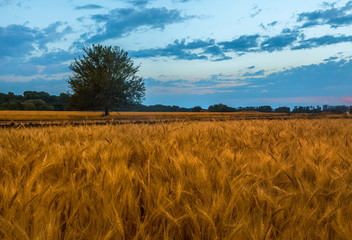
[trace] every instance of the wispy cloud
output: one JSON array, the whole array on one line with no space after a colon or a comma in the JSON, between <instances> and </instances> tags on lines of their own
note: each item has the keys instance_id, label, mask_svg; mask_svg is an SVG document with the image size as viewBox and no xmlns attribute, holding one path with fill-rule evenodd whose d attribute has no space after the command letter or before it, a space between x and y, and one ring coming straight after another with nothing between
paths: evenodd
<instances>
[{"instance_id":1,"label":"wispy cloud","mask_svg":"<svg viewBox=\"0 0 352 240\"><path fill-rule=\"evenodd\" d=\"M224 51L230 51L243 52L247 52L256 51L258 46L259 46L259 41L260 35L256 34L257 35L244 35L237 38L231 41L227 41L219 42L218 44L222 47Z\"/></svg>"},{"instance_id":2,"label":"wispy cloud","mask_svg":"<svg viewBox=\"0 0 352 240\"><path fill-rule=\"evenodd\" d=\"M100 9L104 8L100 5L94 4L86 4L88 5L78 6L74 8L77 10L90 10L96 9Z\"/></svg>"},{"instance_id":3,"label":"wispy cloud","mask_svg":"<svg viewBox=\"0 0 352 240\"><path fill-rule=\"evenodd\" d=\"M344 6L339 8L335 8L334 5L330 5L328 9L309 12L305 12L298 15L298 22L301 22L303 28L311 27L319 25L328 25L333 28L336 28L349 25L352 24L352 12L351 14L352 6L352 1L350 1Z\"/></svg>"},{"instance_id":4,"label":"wispy cloud","mask_svg":"<svg viewBox=\"0 0 352 240\"><path fill-rule=\"evenodd\" d=\"M215 41L213 39L203 40L196 39L190 42L186 42L184 38L181 40L175 40L172 44L168 44L165 48L142 49L137 51L131 51L130 54L133 57L137 58L160 57L170 57L177 60L209 60L218 61L222 60L229 59L222 51L219 47L215 45ZM196 49L199 52L195 52Z\"/></svg>"},{"instance_id":5,"label":"wispy cloud","mask_svg":"<svg viewBox=\"0 0 352 240\"><path fill-rule=\"evenodd\" d=\"M251 10L255 11L251 14L250 15L251 18L254 18L255 17L262 12L262 9L258 8L258 6L255 7Z\"/></svg>"},{"instance_id":6,"label":"wispy cloud","mask_svg":"<svg viewBox=\"0 0 352 240\"><path fill-rule=\"evenodd\" d=\"M143 7L152 2L154 0L128 0L126 1L136 7Z\"/></svg>"},{"instance_id":7,"label":"wispy cloud","mask_svg":"<svg viewBox=\"0 0 352 240\"><path fill-rule=\"evenodd\" d=\"M265 74L265 70L259 70L261 71L251 72L247 72L242 75L244 77L248 77L263 76ZM248 68L251 69L253 68Z\"/></svg>"},{"instance_id":8,"label":"wispy cloud","mask_svg":"<svg viewBox=\"0 0 352 240\"><path fill-rule=\"evenodd\" d=\"M189 19L194 18L194 16L188 16L184 15L178 10L171 10L164 8L144 8L140 9L132 8L125 8L121 9L116 9L111 11L107 14L100 14L94 15L90 18L98 23L103 25L98 34L91 36L87 41L91 43L100 42L110 39L119 38L126 36L135 31L142 28L147 29L158 29L163 30L167 25L177 23L183 22Z\"/></svg>"},{"instance_id":9,"label":"wispy cloud","mask_svg":"<svg viewBox=\"0 0 352 240\"><path fill-rule=\"evenodd\" d=\"M352 42L352 36L346 36L342 35L338 36L326 35L324 36L315 38L311 38L304 40L302 40L297 43L298 45L294 47L292 47L293 50L304 49L309 49L318 47L323 46L341 43L346 42Z\"/></svg>"},{"instance_id":10,"label":"wispy cloud","mask_svg":"<svg viewBox=\"0 0 352 240\"><path fill-rule=\"evenodd\" d=\"M17 25L13 24L5 27L0 27L0 39L2 39L0 46L0 58L9 57L20 57L24 56L34 50L33 44L37 41L40 35L40 31L21 25Z\"/></svg>"},{"instance_id":11,"label":"wispy cloud","mask_svg":"<svg viewBox=\"0 0 352 240\"><path fill-rule=\"evenodd\" d=\"M284 29L280 35L275 36L271 37L267 37L261 44L261 50L270 52L283 50L283 49L292 45L298 38L300 34L298 31L292 31L289 29Z\"/></svg>"},{"instance_id":12,"label":"wispy cloud","mask_svg":"<svg viewBox=\"0 0 352 240\"><path fill-rule=\"evenodd\" d=\"M147 89L154 94L161 95L166 95L170 94L177 95L199 95L219 93L227 93L232 92L235 88L247 85L248 83L244 81L231 79L222 79L219 77L215 77L217 78L211 77L213 78L196 81L192 81L180 80L164 82L153 79L147 79Z\"/></svg>"},{"instance_id":13,"label":"wispy cloud","mask_svg":"<svg viewBox=\"0 0 352 240\"><path fill-rule=\"evenodd\" d=\"M18 25L14 24L4 27L0 27L0 39L2 40L0 46L0 58L11 57L23 57L31 53L35 48L37 46L43 50L45 50L47 44L50 43L59 41L72 31L71 27L62 22L56 22L43 29L32 28L22 25ZM64 27L63 31L58 29Z\"/></svg>"}]
</instances>

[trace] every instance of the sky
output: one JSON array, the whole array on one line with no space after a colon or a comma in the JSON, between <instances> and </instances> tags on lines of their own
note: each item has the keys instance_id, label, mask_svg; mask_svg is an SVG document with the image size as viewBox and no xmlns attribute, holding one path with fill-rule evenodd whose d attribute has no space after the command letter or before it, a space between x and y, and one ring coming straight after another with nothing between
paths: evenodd
<instances>
[{"instance_id":1,"label":"sky","mask_svg":"<svg viewBox=\"0 0 352 240\"><path fill-rule=\"evenodd\" d=\"M211 105L222 103L233 107L270 105L274 107L282 106L315 105L352 105L352 1L339 0L335 1L307 0L284 1L278 0L125 0L0 0L0 92L20 94L27 90L44 91L56 95L62 92L70 92L67 81L71 74L69 66L73 59L83 57L82 47L94 44L118 46L127 51L135 64L140 66L138 75L144 78L146 89L146 95L143 104L148 105L160 104L186 107L201 106L205 108Z\"/></svg>"}]
</instances>

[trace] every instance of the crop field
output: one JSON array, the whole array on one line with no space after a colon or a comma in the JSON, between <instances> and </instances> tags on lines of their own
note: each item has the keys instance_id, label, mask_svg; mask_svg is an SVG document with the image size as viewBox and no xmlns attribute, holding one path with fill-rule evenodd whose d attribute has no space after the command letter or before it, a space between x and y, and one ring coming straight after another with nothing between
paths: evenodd
<instances>
[{"instance_id":1,"label":"crop field","mask_svg":"<svg viewBox=\"0 0 352 240\"><path fill-rule=\"evenodd\" d=\"M172 123L107 125L59 126L36 128L0 128L0 239L173 239L352 239L352 119L307 119L263 120L176 122Z\"/></svg>"},{"instance_id":2,"label":"crop field","mask_svg":"<svg viewBox=\"0 0 352 240\"><path fill-rule=\"evenodd\" d=\"M97 125L115 125L133 123L157 124L158 123L184 122L201 121L221 121L262 119L267 120L278 119L282 120L293 119L349 119L352 117L348 114L315 113L275 113L247 112L231 112L227 113L217 112L136 112L113 112L108 116L102 116L102 112L67 111L0 111L0 128L36 127L59 126Z\"/></svg>"}]
</instances>

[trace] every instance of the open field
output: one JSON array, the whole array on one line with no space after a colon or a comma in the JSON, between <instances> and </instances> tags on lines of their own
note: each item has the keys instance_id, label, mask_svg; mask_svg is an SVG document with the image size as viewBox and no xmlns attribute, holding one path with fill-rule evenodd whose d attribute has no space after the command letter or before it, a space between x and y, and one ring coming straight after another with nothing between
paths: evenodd
<instances>
[{"instance_id":1,"label":"open field","mask_svg":"<svg viewBox=\"0 0 352 240\"><path fill-rule=\"evenodd\" d=\"M264 119L268 120L277 119L283 120L292 119L341 119L350 118L350 116L345 114L335 114L321 113L317 114L309 113L303 114L305 113L271 113L249 112L237 112L227 113L205 112L198 113L190 112L112 112L110 116L102 117L102 112L58 111L0 111L0 128L13 127L22 127L63 126L72 125L70 126L85 125L104 125L134 123L146 123L150 124L161 123L199 121L218 121L241 120L245 120Z\"/></svg>"},{"instance_id":2,"label":"open field","mask_svg":"<svg viewBox=\"0 0 352 240\"><path fill-rule=\"evenodd\" d=\"M113 119L116 120L159 120L182 119L188 119L193 120L196 118L205 118L207 119L216 118L214 119L228 117L226 118L235 117L252 117L271 116L275 117L282 116L287 116L288 114L267 113L249 112L227 113L214 113L204 112L200 113L186 112L112 112L110 116L102 117L102 112L94 112L72 111L0 111L0 121L8 121L15 120L13 121L48 120L102 120L100 119L109 120Z\"/></svg>"},{"instance_id":3,"label":"open field","mask_svg":"<svg viewBox=\"0 0 352 240\"><path fill-rule=\"evenodd\" d=\"M120 125L7 129L0 129L0 239L352 239L352 121L348 119L317 119L311 120L260 120L209 122L183 122L164 124L130 124Z\"/></svg>"}]
</instances>

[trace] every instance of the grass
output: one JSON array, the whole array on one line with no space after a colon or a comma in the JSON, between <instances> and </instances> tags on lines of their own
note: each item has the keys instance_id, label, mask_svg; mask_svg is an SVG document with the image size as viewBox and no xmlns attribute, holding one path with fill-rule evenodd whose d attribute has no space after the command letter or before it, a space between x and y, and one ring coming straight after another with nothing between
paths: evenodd
<instances>
[{"instance_id":1,"label":"grass","mask_svg":"<svg viewBox=\"0 0 352 240\"><path fill-rule=\"evenodd\" d=\"M0 239L352 239L352 157L352 123L349 119L323 120L260 120L221 122L197 122L145 125L57 127L22 129L0 129Z\"/></svg>"}]
</instances>

